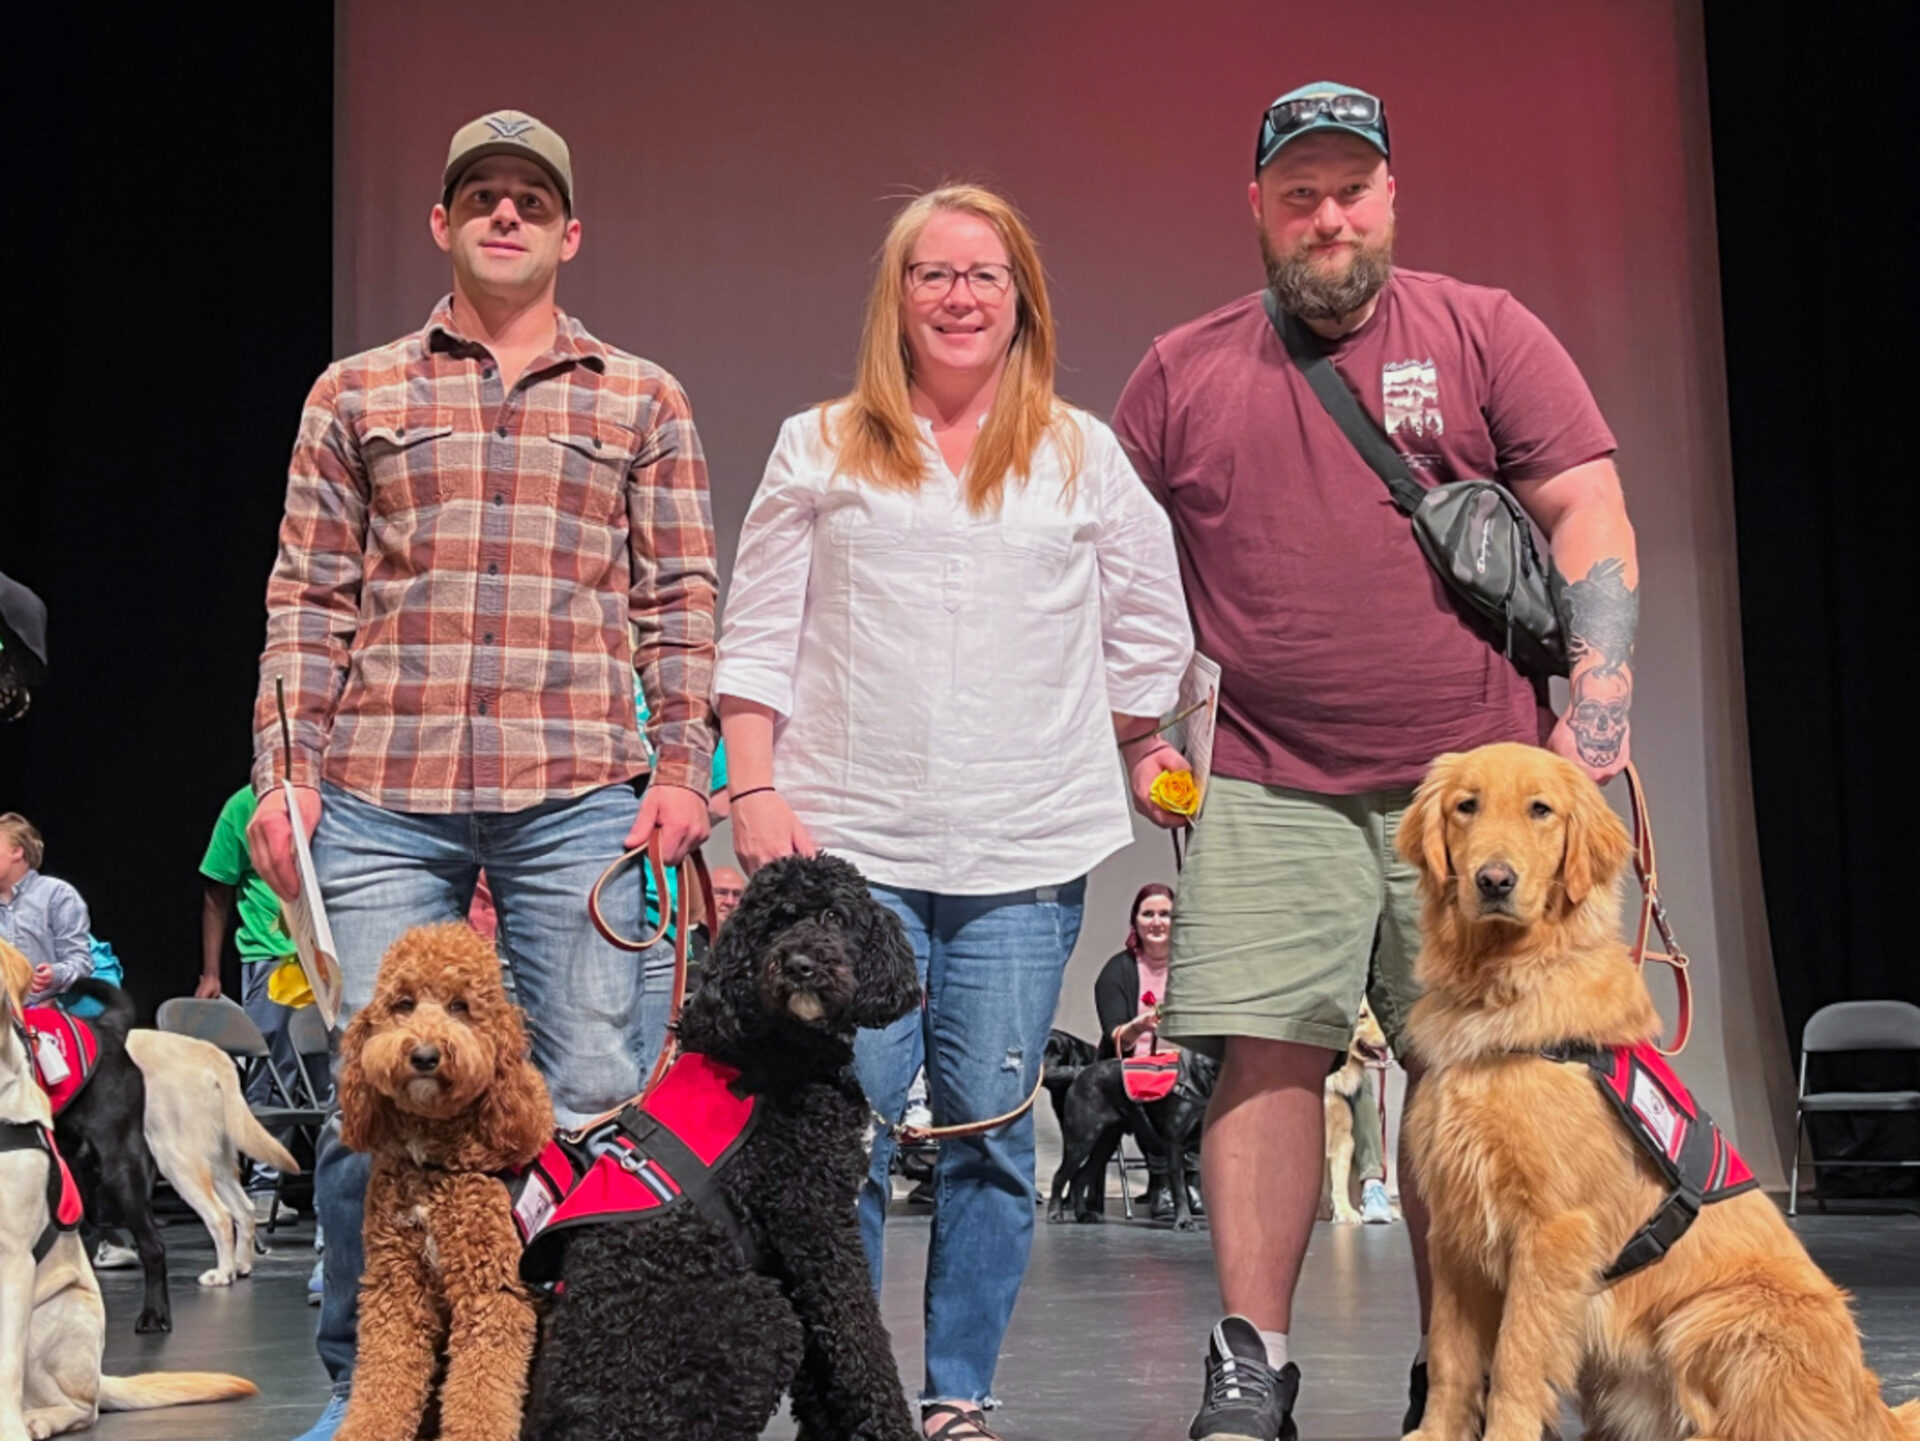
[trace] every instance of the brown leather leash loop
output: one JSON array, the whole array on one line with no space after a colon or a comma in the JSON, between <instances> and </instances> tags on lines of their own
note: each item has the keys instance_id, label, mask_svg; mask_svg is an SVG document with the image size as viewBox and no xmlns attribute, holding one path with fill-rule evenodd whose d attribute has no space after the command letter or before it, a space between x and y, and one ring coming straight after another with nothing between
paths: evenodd
<instances>
[{"instance_id":1,"label":"brown leather leash loop","mask_svg":"<svg viewBox=\"0 0 1920 1441\"><path fill-rule=\"evenodd\" d=\"M1644 788L1636 768L1630 761L1623 772L1629 795L1634 844L1633 864L1643 894L1631 956L1636 969L1641 969L1648 960L1658 961L1672 968L1678 1001L1678 1012L1672 1048L1654 1045L1661 1055L1676 1056L1682 1052L1690 1039L1693 1017L1690 960L1678 946L1658 888L1657 855ZM1665 951L1649 950L1652 933L1657 930Z\"/></svg>"},{"instance_id":2,"label":"brown leather leash loop","mask_svg":"<svg viewBox=\"0 0 1920 1441\"><path fill-rule=\"evenodd\" d=\"M871 1117L882 1132L892 1135L899 1144L905 1145L978 1135L1016 1121L1032 1108L1044 1085L1045 1067L1043 1062L1034 1087L1024 1101L1014 1108L997 1116L981 1121L929 1127L912 1127L889 1120L870 1106Z\"/></svg>"},{"instance_id":3,"label":"brown leather leash loop","mask_svg":"<svg viewBox=\"0 0 1920 1441\"><path fill-rule=\"evenodd\" d=\"M671 928L673 936L674 968L668 1030L659 1055L638 1095L564 1134L573 1142L617 1115L628 1106L637 1104L653 1090L678 1054L675 1025L685 1001L688 973L688 951L693 922L713 916L712 884L702 851L697 847L672 868L664 862L659 829L654 830L644 845L625 852L605 869L588 894L588 912L597 931L613 946L631 953L644 952L660 942ZM617 933L603 914L602 893L609 881L634 862L643 859L654 879L655 895L660 898L660 924L654 933L635 941ZM677 875L677 894L671 920L664 900L668 894L667 875L670 868ZM698 910L694 906L694 891L698 891Z\"/></svg>"}]
</instances>

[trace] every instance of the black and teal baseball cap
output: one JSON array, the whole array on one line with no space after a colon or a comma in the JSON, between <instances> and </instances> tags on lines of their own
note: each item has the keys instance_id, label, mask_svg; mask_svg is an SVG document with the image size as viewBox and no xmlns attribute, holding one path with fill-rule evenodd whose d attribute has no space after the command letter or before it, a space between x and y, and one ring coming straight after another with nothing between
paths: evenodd
<instances>
[{"instance_id":1,"label":"black and teal baseball cap","mask_svg":"<svg viewBox=\"0 0 1920 1441\"><path fill-rule=\"evenodd\" d=\"M1272 160L1281 149L1302 135L1329 130L1353 134L1373 145L1385 157L1389 155L1388 127L1382 100L1357 88L1332 82L1312 82L1280 96L1264 114L1256 150L1256 173Z\"/></svg>"}]
</instances>

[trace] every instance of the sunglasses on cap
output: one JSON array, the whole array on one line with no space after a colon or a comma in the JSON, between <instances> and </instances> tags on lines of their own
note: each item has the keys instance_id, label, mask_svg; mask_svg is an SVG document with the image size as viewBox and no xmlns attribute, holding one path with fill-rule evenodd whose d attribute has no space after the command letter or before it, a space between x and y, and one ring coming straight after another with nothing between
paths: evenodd
<instances>
[{"instance_id":1,"label":"sunglasses on cap","mask_svg":"<svg viewBox=\"0 0 1920 1441\"><path fill-rule=\"evenodd\" d=\"M1352 93L1312 96L1279 101L1268 110L1265 120L1275 136L1283 135L1315 122L1323 115L1342 123L1373 125L1381 120L1382 106L1375 97Z\"/></svg>"},{"instance_id":2,"label":"sunglasses on cap","mask_svg":"<svg viewBox=\"0 0 1920 1441\"><path fill-rule=\"evenodd\" d=\"M1265 112L1255 166L1263 165L1293 136L1305 130L1328 125L1348 126L1363 132L1385 153L1388 146L1388 129L1383 104L1375 97L1361 92L1336 91L1280 98Z\"/></svg>"}]
</instances>

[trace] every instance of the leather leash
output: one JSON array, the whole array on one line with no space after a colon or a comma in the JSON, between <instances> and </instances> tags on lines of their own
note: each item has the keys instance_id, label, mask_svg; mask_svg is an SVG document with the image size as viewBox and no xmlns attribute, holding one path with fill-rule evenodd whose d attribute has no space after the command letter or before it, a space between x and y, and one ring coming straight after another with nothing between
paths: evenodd
<instances>
[{"instance_id":1,"label":"leather leash","mask_svg":"<svg viewBox=\"0 0 1920 1441\"><path fill-rule=\"evenodd\" d=\"M1632 818L1634 871L1642 889L1642 899L1631 956L1635 969L1642 969L1648 960L1657 961L1672 968L1678 1001L1678 1012L1672 1049L1653 1043L1662 1056L1676 1056L1684 1050L1692 1033L1693 1013L1689 958L1679 948L1658 889L1657 855L1644 788L1636 768L1630 761L1622 773L1626 781ZM1665 951L1649 950L1649 940L1656 929Z\"/></svg>"},{"instance_id":2,"label":"leather leash","mask_svg":"<svg viewBox=\"0 0 1920 1441\"><path fill-rule=\"evenodd\" d=\"M897 1143L905 1145L978 1135L1016 1121L1032 1108L1044 1084L1045 1066L1042 1062L1039 1076L1033 1089L1024 1101L1014 1108L997 1116L982 1121L929 1127L912 1127L891 1121L870 1106L870 1114L881 1131L894 1137Z\"/></svg>"},{"instance_id":3,"label":"leather leash","mask_svg":"<svg viewBox=\"0 0 1920 1441\"><path fill-rule=\"evenodd\" d=\"M688 946L693 918L713 915L711 879L701 851L696 847L678 867L677 899L672 923L675 961L668 1034L660 1054L638 1096L564 1133L576 1141L646 1097L657 1084L677 1056L677 1036L672 1027L684 1004L688 969ZM662 939L669 925L663 905L660 926L650 934L635 940L619 935L604 916L601 897L605 886L628 865L642 860L653 876L656 896L667 895L666 866L661 853L659 832L655 831L645 845L626 852L605 869L589 893L587 910L596 929L612 945L631 954L648 950ZM980 1122L925 1128L909 1127L892 1122L872 1111L876 1123L904 1144L981 1134L1018 1119L1032 1107L1044 1084L1044 1063L1032 1092L1019 1106L998 1116ZM693 912L690 897L696 886L700 893L700 910Z\"/></svg>"},{"instance_id":4,"label":"leather leash","mask_svg":"<svg viewBox=\"0 0 1920 1441\"><path fill-rule=\"evenodd\" d=\"M644 952L660 942L671 926L673 934L674 968L668 1030L659 1055L638 1095L566 1133L573 1141L618 1115L629 1106L636 1105L653 1090L678 1054L677 1035L674 1027L685 1001L688 973L688 951L693 921L713 916L712 883L702 852L697 846L679 864L668 868L662 856L660 833L656 828L644 845L625 852L605 869L589 892L588 911L595 928L612 946L630 953ZM636 940L619 935L603 914L602 893L609 881L634 862L643 860L654 880L655 895L660 898L660 922L655 931ZM671 920L664 900L669 892L667 876L670 869L677 873L677 896ZM699 891L699 910L693 908L693 891Z\"/></svg>"}]
</instances>

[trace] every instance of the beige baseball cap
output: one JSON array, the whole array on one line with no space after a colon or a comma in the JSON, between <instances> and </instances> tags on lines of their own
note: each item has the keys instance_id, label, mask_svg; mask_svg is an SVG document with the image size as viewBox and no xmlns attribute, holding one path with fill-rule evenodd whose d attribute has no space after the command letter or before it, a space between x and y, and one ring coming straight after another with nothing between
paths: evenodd
<instances>
[{"instance_id":1,"label":"beige baseball cap","mask_svg":"<svg viewBox=\"0 0 1920 1441\"><path fill-rule=\"evenodd\" d=\"M442 205L450 203L454 187L463 172L476 161L494 155L517 155L531 160L548 172L558 186L569 214L575 208L569 147L558 133L524 112L509 109L491 112L468 123L453 135L443 179Z\"/></svg>"}]
</instances>

